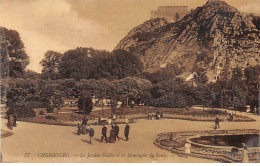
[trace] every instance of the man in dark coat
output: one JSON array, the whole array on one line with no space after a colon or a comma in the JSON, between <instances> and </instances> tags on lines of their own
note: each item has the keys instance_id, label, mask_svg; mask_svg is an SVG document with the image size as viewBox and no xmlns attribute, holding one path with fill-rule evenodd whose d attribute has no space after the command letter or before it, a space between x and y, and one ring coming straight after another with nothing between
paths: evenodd
<instances>
[{"instance_id":1,"label":"man in dark coat","mask_svg":"<svg viewBox=\"0 0 260 166\"><path fill-rule=\"evenodd\" d=\"M116 123L115 125L115 129L116 137L118 140L119 142L119 135L118 137L119 133L119 127Z\"/></svg>"},{"instance_id":2,"label":"man in dark coat","mask_svg":"<svg viewBox=\"0 0 260 166\"><path fill-rule=\"evenodd\" d=\"M101 142L102 144L103 140L104 138L107 144L107 126L106 128L105 124L103 124L102 133Z\"/></svg>"},{"instance_id":3,"label":"man in dark coat","mask_svg":"<svg viewBox=\"0 0 260 166\"><path fill-rule=\"evenodd\" d=\"M14 127L18 126L17 125L16 120L17 118L15 114L13 114L14 122Z\"/></svg>"},{"instance_id":4,"label":"man in dark coat","mask_svg":"<svg viewBox=\"0 0 260 166\"><path fill-rule=\"evenodd\" d=\"M220 123L220 120L218 116L217 116L215 120L215 129L220 128L219 121Z\"/></svg>"},{"instance_id":5,"label":"man in dark coat","mask_svg":"<svg viewBox=\"0 0 260 166\"><path fill-rule=\"evenodd\" d=\"M94 129L90 127L89 131L90 143L91 145L92 143L92 138L94 135Z\"/></svg>"},{"instance_id":6,"label":"man in dark coat","mask_svg":"<svg viewBox=\"0 0 260 166\"><path fill-rule=\"evenodd\" d=\"M81 126L78 122L77 129L77 135L80 135L81 133Z\"/></svg>"},{"instance_id":7,"label":"man in dark coat","mask_svg":"<svg viewBox=\"0 0 260 166\"><path fill-rule=\"evenodd\" d=\"M128 139L130 128L130 127L127 122L125 128L124 132L126 139L127 142L129 138Z\"/></svg>"}]
</instances>

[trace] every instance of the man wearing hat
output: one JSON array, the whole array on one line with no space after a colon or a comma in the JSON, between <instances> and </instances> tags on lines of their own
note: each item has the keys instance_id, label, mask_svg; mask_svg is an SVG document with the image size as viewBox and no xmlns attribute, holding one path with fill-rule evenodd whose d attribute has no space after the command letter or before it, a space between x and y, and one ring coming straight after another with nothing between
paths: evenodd
<instances>
[{"instance_id":1,"label":"man wearing hat","mask_svg":"<svg viewBox=\"0 0 260 166\"><path fill-rule=\"evenodd\" d=\"M125 128L124 132L126 140L127 142L129 138L128 139L129 135L130 127L127 122Z\"/></svg>"},{"instance_id":2,"label":"man wearing hat","mask_svg":"<svg viewBox=\"0 0 260 166\"><path fill-rule=\"evenodd\" d=\"M119 125L118 127L117 123L115 123L115 131L116 137L118 140L119 142Z\"/></svg>"},{"instance_id":3,"label":"man wearing hat","mask_svg":"<svg viewBox=\"0 0 260 166\"><path fill-rule=\"evenodd\" d=\"M107 144L107 126L106 128L105 124L103 124L102 133L101 142L103 142L104 138Z\"/></svg>"},{"instance_id":4,"label":"man wearing hat","mask_svg":"<svg viewBox=\"0 0 260 166\"><path fill-rule=\"evenodd\" d=\"M92 138L94 135L94 130L95 129L91 128L91 126L89 126L90 129L89 130L90 144L92 144Z\"/></svg>"}]
</instances>

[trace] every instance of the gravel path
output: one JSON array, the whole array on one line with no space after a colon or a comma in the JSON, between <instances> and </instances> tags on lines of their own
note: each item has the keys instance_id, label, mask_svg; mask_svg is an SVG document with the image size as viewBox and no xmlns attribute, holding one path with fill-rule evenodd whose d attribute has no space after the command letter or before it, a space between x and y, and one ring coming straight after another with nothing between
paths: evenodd
<instances>
[{"instance_id":1,"label":"gravel path","mask_svg":"<svg viewBox=\"0 0 260 166\"><path fill-rule=\"evenodd\" d=\"M207 160L196 158L190 158L181 157L175 154L170 153L155 146L153 142L157 134L164 132L207 130L212 130L214 125L212 122L202 122L171 119L153 120L148 120L140 119L134 124L130 124L130 141L124 141L123 130L125 125L119 125L120 129L119 135L123 139L113 144L109 143L107 144L98 142L101 136L101 126L93 126L95 133L93 145L88 143L89 139L88 135L83 135L79 136L75 134L77 128L73 127L48 125L23 122L17 122L18 126L12 130L13 135L9 137L4 138L1 143L2 147L2 162L182 162L189 163L193 162L197 163L212 162L217 162L212 160ZM259 121L254 122L224 122L220 123L221 129L251 129L260 129ZM9 131L6 127L6 120L2 120L2 129ZM53 153L60 153L55 158ZM26 153L30 153L29 157L26 157ZM44 157L45 153L52 153ZM111 126L107 126L109 131ZM92 155L90 158L88 154Z\"/></svg>"}]
</instances>

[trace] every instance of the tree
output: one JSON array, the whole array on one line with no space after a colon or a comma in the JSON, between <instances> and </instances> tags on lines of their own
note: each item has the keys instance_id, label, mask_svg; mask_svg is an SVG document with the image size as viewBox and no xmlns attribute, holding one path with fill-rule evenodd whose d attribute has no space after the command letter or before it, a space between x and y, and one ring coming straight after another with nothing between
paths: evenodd
<instances>
[{"instance_id":1,"label":"tree","mask_svg":"<svg viewBox=\"0 0 260 166\"><path fill-rule=\"evenodd\" d=\"M26 70L24 76L25 79L39 79L41 76L42 75L38 73L31 70Z\"/></svg>"},{"instance_id":2,"label":"tree","mask_svg":"<svg viewBox=\"0 0 260 166\"><path fill-rule=\"evenodd\" d=\"M113 82L115 85L115 93L117 97L118 101L121 101L123 106L125 105L128 106L129 102L129 98L134 99L138 97L138 87L137 83L134 78L128 77L120 80L117 80Z\"/></svg>"},{"instance_id":3,"label":"tree","mask_svg":"<svg viewBox=\"0 0 260 166\"><path fill-rule=\"evenodd\" d=\"M78 99L78 108L80 112L83 111L83 113L88 114L90 114L93 108L92 98L89 93L87 93L84 89L83 94L82 92Z\"/></svg>"},{"instance_id":4,"label":"tree","mask_svg":"<svg viewBox=\"0 0 260 166\"><path fill-rule=\"evenodd\" d=\"M17 79L15 84L14 87L10 88L7 94L7 106L10 107L19 107L30 106L31 104L31 102L36 101L39 99L39 95L36 86L36 82L32 81L28 81L23 79Z\"/></svg>"},{"instance_id":5,"label":"tree","mask_svg":"<svg viewBox=\"0 0 260 166\"><path fill-rule=\"evenodd\" d=\"M63 100L65 95L64 92L58 90L54 90L50 100L51 104L51 107L56 108L57 112L58 115L58 112L63 104L64 104L64 100Z\"/></svg>"},{"instance_id":6,"label":"tree","mask_svg":"<svg viewBox=\"0 0 260 166\"><path fill-rule=\"evenodd\" d=\"M165 68L163 68L158 71L154 73L148 73L146 72L142 73L142 77L150 81L154 84L155 84L161 81L165 81L170 80L174 78L176 78L176 73L180 74L179 73L180 71L178 70L177 72L177 69L178 67L171 65L170 65Z\"/></svg>"},{"instance_id":7,"label":"tree","mask_svg":"<svg viewBox=\"0 0 260 166\"><path fill-rule=\"evenodd\" d=\"M250 105L251 109L253 110L254 108L259 109L259 87L258 89L259 83L260 69L260 65L255 65L257 66L250 66L246 68L244 72L246 85L247 97L247 104Z\"/></svg>"},{"instance_id":8,"label":"tree","mask_svg":"<svg viewBox=\"0 0 260 166\"><path fill-rule=\"evenodd\" d=\"M62 79L64 80L60 80L58 83L57 90L59 90L63 92L64 93L66 98L78 98L80 94L80 87L78 86L76 81L72 79Z\"/></svg>"},{"instance_id":9,"label":"tree","mask_svg":"<svg viewBox=\"0 0 260 166\"><path fill-rule=\"evenodd\" d=\"M1 77L10 77L8 76L15 78L19 77L23 77L25 70L26 67L29 63L29 58L25 51L24 45L22 41L18 32L14 30L9 30L3 27L0 27L0 45L1 65Z\"/></svg>"},{"instance_id":10,"label":"tree","mask_svg":"<svg viewBox=\"0 0 260 166\"><path fill-rule=\"evenodd\" d=\"M40 97L38 91L37 92L36 82L32 81L29 81L21 79L16 79L15 81L15 85L14 85L9 89L6 97L7 99L7 107L9 108L8 113L14 113L18 115L18 117L33 117L35 116L35 112L31 109L35 106L35 102L38 102Z\"/></svg>"},{"instance_id":11,"label":"tree","mask_svg":"<svg viewBox=\"0 0 260 166\"><path fill-rule=\"evenodd\" d=\"M40 63L42 66L43 67L42 72L42 76L44 79L53 80L58 78L58 70L61 62L62 54L54 51L47 51L44 56L44 60L43 58Z\"/></svg>"},{"instance_id":12,"label":"tree","mask_svg":"<svg viewBox=\"0 0 260 166\"><path fill-rule=\"evenodd\" d=\"M233 72L232 75L230 82L229 81L230 86L229 87L231 91L231 102L233 103L234 107L245 107L246 105L246 96L247 98L246 89L246 85L243 79L243 76L242 69L238 67L236 67Z\"/></svg>"},{"instance_id":13,"label":"tree","mask_svg":"<svg viewBox=\"0 0 260 166\"><path fill-rule=\"evenodd\" d=\"M113 50L113 55L112 57L114 62L112 66L109 66L109 70L112 75L116 75L118 79L121 79L127 77L132 77L137 76L142 73L143 69L143 64L138 57L124 50L115 50L114 52Z\"/></svg>"},{"instance_id":14,"label":"tree","mask_svg":"<svg viewBox=\"0 0 260 166\"><path fill-rule=\"evenodd\" d=\"M161 107L168 107L173 108L171 107L183 108L192 106L195 102L193 98L194 95L191 92L193 91L192 87L189 86L183 83L183 81L176 79L172 79L168 80L162 81L154 85L151 91L152 96L152 100L151 102L152 106Z\"/></svg>"},{"instance_id":15,"label":"tree","mask_svg":"<svg viewBox=\"0 0 260 166\"><path fill-rule=\"evenodd\" d=\"M142 72L143 68L143 64L139 58L123 50L116 50L111 53L111 52L97 50L90 48L76 48L78 49L66 51L61 59L61 63L59 71L61 78L72 78L77 80L86 79L101 79L103 78L111 80L124 78L128 76L137 76Z\"/></svg>"}]
</instances>

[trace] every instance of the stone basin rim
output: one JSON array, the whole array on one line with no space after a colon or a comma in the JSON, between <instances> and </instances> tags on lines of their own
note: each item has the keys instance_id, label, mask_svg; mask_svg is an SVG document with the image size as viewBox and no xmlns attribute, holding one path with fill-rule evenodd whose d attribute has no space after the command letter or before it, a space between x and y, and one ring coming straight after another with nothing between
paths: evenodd
<instances>
[{"instance_id":1,"label":"stone basin rim","mask_svg":"<svg viewBox=\"0 0 260 166\"><path fill-rule=\"evenodd\" d=\"M205 136L203 135L194 135L196 136L191 136L186 138L186 141L190 143L191 144L198 146L210 148L228 149L232 150L231 149L235 147L233 146L218 146L210 145L202 144L191 141L191 139L203 137L201 136ZM241 133L233 134L216 134L206 135L209 136L220 136L235 135L251 135L256 134L260 135L260 133L258 132L254 132L256 133L247 133L239 134ZM248 147L248 150L260 150L260 147ZM236 146L237 149L242 151L244 149L242 148L237 148Z\"/></svg>"}]
</instances>

